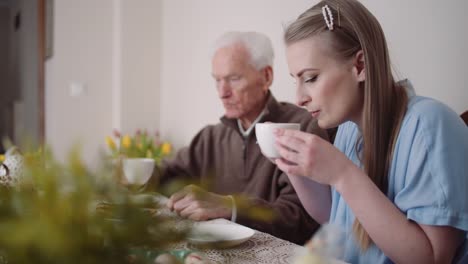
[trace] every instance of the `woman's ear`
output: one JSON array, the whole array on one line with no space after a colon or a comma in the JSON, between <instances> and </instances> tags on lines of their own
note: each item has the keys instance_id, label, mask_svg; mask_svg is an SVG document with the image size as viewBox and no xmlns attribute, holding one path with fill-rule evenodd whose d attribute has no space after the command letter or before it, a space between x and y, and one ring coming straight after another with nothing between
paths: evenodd
<instances>
[{"instance_id":1,"label":"woman's ear","mask_svg":"<svg viewBox=\"0 0 468 264\"><path fill-rule=\"evenodd\" d=\"M358 82L362 82L365 81L365 67L366 69L364 54L362 50L359 50L356 54L353 60L354 68L356 76Z\"/></svg>"}]
</instances>

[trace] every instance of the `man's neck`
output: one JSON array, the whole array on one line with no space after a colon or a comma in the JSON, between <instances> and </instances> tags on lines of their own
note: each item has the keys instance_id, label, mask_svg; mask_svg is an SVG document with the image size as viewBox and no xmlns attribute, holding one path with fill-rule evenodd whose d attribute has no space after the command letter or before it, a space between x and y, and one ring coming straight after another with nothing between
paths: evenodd
<instances>
[{"instance_id":1,"label":"man's neck","mask_svg":"<svg viewBox=\"0 0 468 264\"><path fill-rule=\"evenodd\" d=\"M247 126L242 125L241 121L239 118L237 121L240 133L245 137L248 137L251 133L254 128L255 124L259 122L262 118L266 111L265 112L266 108L265 106L262 111L258 114L257 118L249 123L249 125Z\"/></svg>"},{"instance_id":2,"label":"man's neck","mask_svg":"<svg viewBox=\"0 0 468 264\"><path fill-rule=\"evenodd\" d=\"M243 118L241 118L237 119L239 120L241 124L244 129L245 130L249 129L251 126L258 118L263 112L266 107L269 96L265 96L265 97L262 104L257 107Z\"/></svg>"},{"instance_id":3,"label":"man's neck","mask_svg":"<svg viewBox=\"0 0 468 264\"><path fill-rule=\"evenodd\" d=\"M252 124L254 120L243 119L239 119L241 125L244 130L247 130Z\"/></svg>"}]
</instances>

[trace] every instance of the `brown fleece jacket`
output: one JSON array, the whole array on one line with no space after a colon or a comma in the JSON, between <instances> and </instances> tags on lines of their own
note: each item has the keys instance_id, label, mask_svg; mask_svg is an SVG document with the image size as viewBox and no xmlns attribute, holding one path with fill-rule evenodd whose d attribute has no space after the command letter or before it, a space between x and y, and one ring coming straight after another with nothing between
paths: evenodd
<instances>
[{"instance_id":1,"label":"brown fleece jacket","mask_svg":"<svg viewBox=\"0 0 468 264\"><path fill-rule=\"evenodd\" d=\"M193 180L212 181L212 187L209 191L223 195L232 194L246 197L249 205L270 208L275 214L275 218L268 221L253 219L248 213L248 208L238 207L236 222L298 244L302 244L310 238L319 225L310 217L303 207L286 174L279 170L276 165L263 156L257 143L254 129L247 138L243 137L238 129L237 120L222 117L219 124L206 126L197 134L188 147L180 150L173 159L164 161L152 180L154 185L157 178L163 183L176 178L182 177ZM267 111L259 122L292 123L301 123L301 130L316 134L327 140L327 133L318 127L316 120L305 110L288 103L280 103L270 94L267 103Z\"/></svg>"}]
</instances>

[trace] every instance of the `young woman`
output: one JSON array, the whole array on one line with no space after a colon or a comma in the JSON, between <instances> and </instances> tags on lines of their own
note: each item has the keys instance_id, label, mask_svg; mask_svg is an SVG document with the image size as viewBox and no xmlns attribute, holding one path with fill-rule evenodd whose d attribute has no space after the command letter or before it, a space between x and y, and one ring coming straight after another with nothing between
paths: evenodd
<instances>
[{"instance_id":1,"label":"young woman","mask_svg":"<svg viewBox=\"0 0 468 264\"><path fill-rule=\"evenodd\" d=\"M319 3L302 14L285 31L286 52L290 73L296 81L298 104L306 108L318 121L319 126L325 129L339 126L334 146L316 136L299 131L277 130L277 147L283 157L274 162L287 173L308 213L320 222L330 222L341 226L348 236L344 260L351 263L449 263L458 261L466 252L468 221L468 129L458 115L445 105L432 99L408 94L404 85L396 82L392 75L385 37L378 21L362 4L355 0L328 0Z\"/></svg>"}]
</instances>

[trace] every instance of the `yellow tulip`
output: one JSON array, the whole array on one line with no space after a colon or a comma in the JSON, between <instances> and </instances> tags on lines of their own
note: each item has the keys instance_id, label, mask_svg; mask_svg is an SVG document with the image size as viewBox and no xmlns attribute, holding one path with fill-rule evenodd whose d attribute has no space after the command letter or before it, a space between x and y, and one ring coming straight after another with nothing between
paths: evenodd
<instances>
[{"instance_id":1,"label":"yellow tulip","mask_svg":"<svg viewBox=\"0 0 468 264\"><path fill-rule=\"evenodd\" d=\"M161 147L161 151L163 155L166 155L171 153L172 147L170 143L164 142L166 143L163 143Z\"/></svg>"},{"instance_id":2,"label":"yellow tulip","mask_svg":"<svg viewBox=\"0 0 468 264\"><path fill-rule=\"evenodd\" d=\"M107 146L113 151L117 150L116 149L116 145L113 139L111 139L113 138L109 136L105 136L107 137L105 138Z\"/></svg>"},{"instance_id":3,"label":"yellow tulip","mask_svg":"<svg viewBox=\"0 0 468 264\"><path fill-rule=\"evenodd\" d=\"M125 148L129 148L131 145L131 140L130 136L126 135L122 138L122 146Z\"/></svg>"},{"instance_id":4,"label":"yellow tulip","mask_svg":"<svg viewBox=\"0 0 468 264\"><path fill-rule=\"evenodd\" d=\"M148 149L146 153L146 157L149 158L153 158L153 155L150 149Z\"/></svg>"},{"instance_id":5,"label":"yellow tulip","mask_svg":"<svg viewBox=\"0 0 468 264\"><path fill-rule=\"evenodd\" d=\"M0 162L3 162L5 159L5 155L0 155Z\"/></svg>"}]
</instances>

